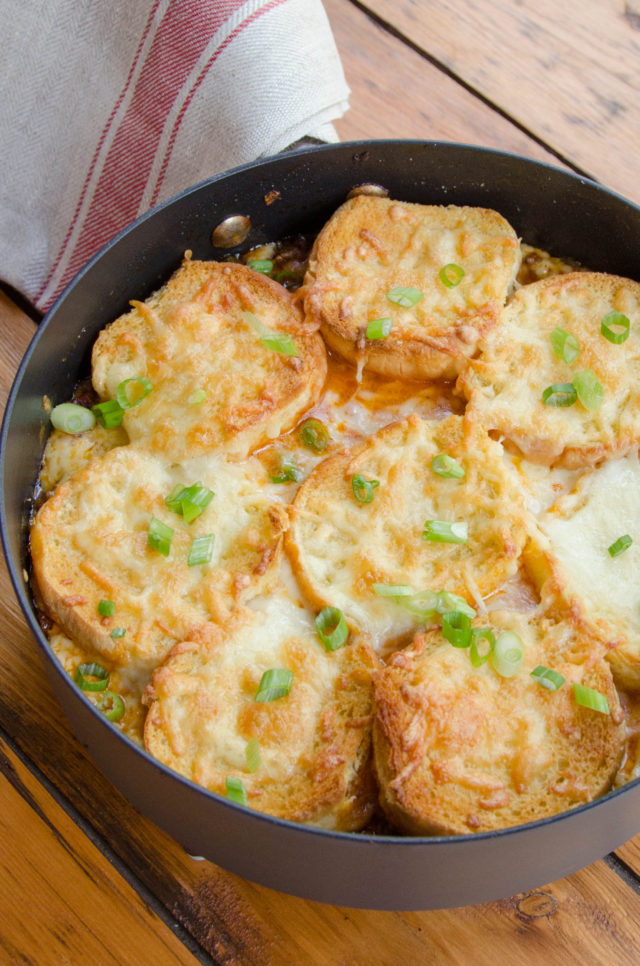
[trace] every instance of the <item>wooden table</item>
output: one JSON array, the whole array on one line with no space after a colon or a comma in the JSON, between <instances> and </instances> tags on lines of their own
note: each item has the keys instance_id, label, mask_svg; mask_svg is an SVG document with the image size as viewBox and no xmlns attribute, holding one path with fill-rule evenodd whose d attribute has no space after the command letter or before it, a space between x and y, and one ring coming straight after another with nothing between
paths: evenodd
<instances>
[{"instance_id":1,"label":"wooden table","mask_svg":"<svg viewBox=\"0 0 640 966\"><path fill-rule=\"evenodd\" d=\"M168 836L139 815L95 768L68 727L42 674L38 651L20 613L2 565L0 601L0 963L53 964L203 963L238 964L363 964L385 966L402 963L493 964L640 963L640 837L585 870L531 893L476 907L421 913L367 912L310 903L255 886L204 861L194 861ZM495 147L572 168L639 202L640 104L637 63L640 52L640 0L536 0L350 0L324 0L352 91L350 112L336 125L342 140L387 137L441 139ZM2 401L35 325L8 295L0 295Z\"/></svg>"}]
</instances>

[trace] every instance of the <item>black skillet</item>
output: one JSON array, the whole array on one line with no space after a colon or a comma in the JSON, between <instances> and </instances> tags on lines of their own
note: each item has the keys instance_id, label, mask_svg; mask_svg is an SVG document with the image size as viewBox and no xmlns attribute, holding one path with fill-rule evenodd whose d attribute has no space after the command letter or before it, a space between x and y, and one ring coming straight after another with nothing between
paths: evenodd
<instances>
[{"instance_id":1,"label":"black skillet","mask_svg":"<svg viewBox=\"0 0 640 966\"><path fill-rule=\"evenodd\" d=\"M614 850L640 831L640 780L566 814L501 832L442 838L414 838L326 832L267 817L213 795L168 770L139 749L87 702L55 659L38 624L22 573L26 567L26 523L48 421L41 402L46 394L54 404L67 400L79 376L87 373L90 348L99 330L128 306L129 298L144 298L169 276L189 248L197 258L216 258L289 235L315 231L356 185L373 184L385 187L392 197L415 202L489 206L501 212L524 240L558 255L571 256L591 268L640 279L640 208L583 178L533 161L470 146L431 142L381 141L306 148L220 175L173 198L121 232L74 279L40 326L17 375L6 410L0 444L2 538L13 584L24 614L40 646L53 687L69 721L101 769L138 810L167 831L192 854L204 856L238 875L301 897L352 907L410 910L461 906L505 897L561 878ZM251 220L247 239L230 251L212 246L212 232L220 223L238 214Z\"/></svg>"}]
</instances>

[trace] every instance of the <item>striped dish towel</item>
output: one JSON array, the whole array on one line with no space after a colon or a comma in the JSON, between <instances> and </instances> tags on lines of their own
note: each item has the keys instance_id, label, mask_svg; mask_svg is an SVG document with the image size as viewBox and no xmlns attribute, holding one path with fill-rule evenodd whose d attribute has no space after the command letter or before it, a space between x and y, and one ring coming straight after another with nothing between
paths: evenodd
<instances>
[{"instance_id":1,"label":"striped dish towel","mask_svg":"<svg viewBox=\"0 0 640 966\"><path fill-rule=\"evenodd\" d=\"M320 0L50 0L0 0L0 21L3 25L3 88L0 100L0 140L3 156L0 184L0 276L44 312L85 262L118 231L149 208L185 188L225 169L276 153L303 137L337 141L332 123L347 111L349 93L328 20Z\"/></svg>"}]
</instances>

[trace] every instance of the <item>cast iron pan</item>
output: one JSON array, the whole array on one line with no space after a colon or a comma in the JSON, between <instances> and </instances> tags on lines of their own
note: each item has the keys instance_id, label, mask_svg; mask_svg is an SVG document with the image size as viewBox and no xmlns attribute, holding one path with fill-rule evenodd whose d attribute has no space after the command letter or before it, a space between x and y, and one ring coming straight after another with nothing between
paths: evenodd
<instances>
[{"instance_id":1,"label":"cast iron pan","mask_svg":"<svg viewBox=\"0 0 640 966\"><path fill-rule=\"evenodd\" d=\"M65 714L100 768L138 809L177 839L189 853L205 857L243 877L300 897L353 907L404 910L454 907L502 898L559 879L612 851L640 831L640 780L564 815L499 832L442 838L413 838L324 832L258 814L205 791L160 765L126 738L85 700L54 658L36 620L24 578L29 499L38 470L47 420L41 401L46 393L54 405L67 399L78 376L88 373L89 351L99 330L128 307L129 298L145 298L178 266L187 247L199 258L219 258L224 253L212 246L211 231L227 216L241 214L251 217L251 233L238 251L262 242L317 229L354 186L369 183L385 186L392 197L415 202L481 205L498 209L528 243L577 259L591 268L640 279L640 208L587 180L536 162L475 147L432 142L380 141L308 148L226 173L188 190L138 220L109 243L74 279L41 325L18 372L5 415L0 444L2 495L0 526L11 577L24 614L42 650L48 673Z\"/></svg>"}]
</instances>

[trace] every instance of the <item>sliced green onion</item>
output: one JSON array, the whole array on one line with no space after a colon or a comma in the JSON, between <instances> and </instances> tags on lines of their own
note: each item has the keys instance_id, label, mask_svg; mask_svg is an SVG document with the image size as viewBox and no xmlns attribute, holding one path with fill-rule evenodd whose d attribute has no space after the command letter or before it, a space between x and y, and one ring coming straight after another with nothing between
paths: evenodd
<instances>
[{"instance_id":1,"label":"sliced green onion","mask_svg":"<svg viewBox=\"0 0 640 966\"><path fill-rule=\"evenodd\" d=\"M126 628L120 627L111 629L113 630L110 633L111 638L115 640L124 637L126 633Z\"/></svg>"},{"instance_id":2,"label":"sliced green onion","mask_svg":"<svg viewBox=\"0 0 640 966\"><path fill-rule=\"evenodd\" d=\"M456 287L461 281L465 274L464 269L460 266L454 263L449 263L441 268L439 274L440 281L448 288Z\"/></svg>"},{"instance_id":3,"label":"sliced green onion","mask_svg":"<svg viewBox=\"0 0 640 966\"><path fill-rule=\"evenodd\" d=\"M614 344L620 344L626 341L630 334L630 321L628 317L622 313L615 311L611 311L605 315L601 321L601 334L610 342Z\"/></svg>"},{"instance_id":4,"label":"sliced green onion","mask_svg":"<svg viewBox=\"0 0 640 966\"><path fill-rule=\"evenodd\" d=\"M118 386L116 392L116 399L121 408L125 410L136 406L151 393L153 386L150 380L145 377L133 377L123 380Z\"/></svg>"},{"instance_id":5,"label":"sliced green onion","mask_svg":"<svg viewBox=\"0 0 640 966\"><path fill-rule=\"evenodd\" d=\"M152 516L148 530L147 541L147 545L165 556L169 555L171 543L174 534L174 530L156 517Z\"/></svg>"},{"instance_id":6,"label":"sliced green onion","mask_svg":"<svg viewBox=\"0 0 640 966\"><path fill-rule=\"evenodd\" d=\"M267 348L284 355L297 356L298 352L290 336L286 333L282 333L271 329L267 326L251 312L247 311L242 311L241 316L258 334L263 345Z\"/></svg>"},{"instance_id":7,"label":"sliced green onion","mask_svg":"<svg viewBox=\"0 0 640 966\"><path fill-rule=\"evenodd\" d=\"M411 586L398 584L385 584L377 583L372 585L372 589L376 595L384 597L389 597L393 598L413 596L415 592Z\"/></svg>"},{"instance_id":8,"label":"sliced green onion","mask_svg":"<svg viewBox=\"0 0 640 966\"><path fill-rule=\"evenodd\" d=\"M372 340L377 340L386 338L389 334L391 330L393 322L392 318L377 318L368 323L365 334L367 339Z\"/></svg>"},{"instance_id":9,"label":"sliced green onion","mask_svg":"<svg viewBox=\"0 0 640 966\"><path fill-rule=\"evenodd\" d=\"M380 485L378 480L366 480L361 474L355 474L352 478L352 489L354 496L359 503L366 504L371 503L373 499L375 489Z\"/></svg>"},{"instance_id":10,"label":"sliced green onion","mask_svg":"<svg viewBox=\"0 0 640 966\"><path fill-rule=\"evenodd\" d=\"M587 369L583 371L575 373L573 383L575 389L579 400L585 408L591 411L595 411L599 409L602 403L604 396L604 390L602 385L598 380L592 370Z\"/></svg>"},{"instance_id":11,"label":"sliced green onion","mask_svg":"<svg viewBox=\"0 0 640 966\"><path fill-rule=\"evenodd\" d=\"M465 469L454 459L449 455L441 453L433 457L431 464L431 468L433 472L442 477L447 478L461 479L465 477Z\"/></svg>"},{"instance_id":12,"label":"sliced green onion","mask_svg":"<svg viewBox=\"0 0 640 966\"><path fill-rule=\"evenodd\" d=\"M402 607L418 617L422 620L430 620L439 613L438 608L440 601L439 593L431 590L427 590L407 596L396 597L397 601Z\"/></svg>"},{"instance_id":13,"label":"sliced green onion","mask_svg":"<svg viewBox=\"0 0 640 966\"><path fill-rule=\"evenodd\" d=\"M574 404L578 398L576 390L573 383L564 383L562 384L555 384L551 385L544 390L542 394L542 400L545 405L557 407L568 407Z\"/></svg>"},{"instance_id":14,"label":"sliced green onion","mask_svg":"<svg viewBox=\"0 0 640 966\"><path fill-rule=\"evenodd\" d=\"M437 593L437 603L436 608L438 613L443 614L451 611L456 610L472 618L476 616L476 611L467 603L465 599L448 591L444 590Z\"/></svg>"},{"instance_id":15,"label":"sliced green onion","mask_svg":"<svg viewBox=\"0 0 640 966\"><path fill-rule=\"evenodd\" d=\"M531 677L540 685L550 691L556 691L564 684L565 678L559 672L542 665L538 665L531 673Z\"/></svg>"},{"instance_id":16,"label":"sliced green onion","mask_svg":"<svg viewBox=\"0 0 640 966\"><path fill-rule=\"evenodd\" d=\"M189 397L187 401L188 405L192 406L200 404L206 400L206 391L202 388L194 391Z\"/></svg>"},{"instance_id":17,"label":"sliced green onion","mask_svg":"<svg viewBox=\"0 0 640 966\"><path fill-rule=\"evenodd\" d=\"M411 307L419 303L423 298L423 292L413 287L397 287L386 293L386 298L393 303L403 307Z\"/></svg>"},{"instance_id":18,"label":"sliced green onion","mask_svg":"<svg viewBox=\"0 0 640 966\"><path fill-rule=\"evenodd\" d=\"M252 773L258 769L262 762L260 745L258 739L254 737L248 741L245 750L245 758L248 771Z\"/></svg>"},{"instance_id":19,"label":"sliced green onion","mask_svg":"<svg viewBox=\"0 0 640 966\"><path fill-rule=\"evenodd\" d=\"M116 609L116 605L114 601L105 599L103 599L98 602L97 608L99 615L105 617L110 617L114 616Z\"/></svg>"},{"instance_id":20,"label":"sliced green onion","mask_svg":"<svg viewBox=\"0 0 640 966\"><path fill-rule=\"evenodd\" d=\"M550 334L549 338L554 352L560 358L569 365L576 359L580 351L579 344L575 336L560 328L555 328Z\"/></svg>"},{"instance_id":21,"label":"sliced green onion","mask_svg":"<svg viewBox=\"0 0 640 966\"><path fill-rule=\"evenodd\" d=\"M598 691L590 688L578 683L574 683L573 688L575 700L580 705L603 714L609 714L610 712L607 696Z\"/></svg>"},{"instance_id":22,"label":"sliced green onion","mask_svg":"<svg viewBox=\"0 0 640 966\"><path fill-rule=\"evenodd\" d=\"M330 440L329 432L323 422L315 418L309 418L301 425L299 433L302 443L308 448L318 453L323 452L326 448Z\"/></svg>"},{"instance_id":23,"label":"sliced green onion","mask_svg":"<svg viewBox=\"0 0 640 966\"><path fill-rule=\"evenodd\" d=\"M96 424L96 417L92 410L78 404L68 402L60 404L52 409L50 416L50 420L55 428L70 435L76 435L90 430Z\"/></svg>"},{"instance_id":24,"label":"sliced green onion","mask_svg":"<svg viewBox=\"0 0 640 966\"><path fill-rule=\"evenodd\" d=\"M327 651L335 651L344 645L347 640L349 634L346 622L342 613L338 608L327 606L315 617L315 624L318 635L324 646Z\"/></svg>"},{"instance_id":25,"label":"sliced green onion","mask_svg":"<svg viewBox=\"0 0 640 966\"><path fill-rule=\"evenodd\" d=\"M512 677L520 671L524 658L524 649L521 639L514 631L504 630L497 636L491 657L494 669L501 676L507 678Z\"/></svg>"},{"instance_id":26,"label":"sliced green onion","mask_svg":"<svg viewBox=\"0 0 640 966\"><path fill-rule=\"evenodd\" d=\"M263 274L268 274L273 270L274 264L272 260L266 259L255 259L247 262L247 266L253 270Z\"/></svg>"},{"instance_id":27,"label":"sliced green onion","mask_svg":"<svg viewBox=\"0 0 640 966\"><path fill-rule=\"evenodd\" d=\"M97 706L102 712L108 720L115 722L121 719L124 715L125 707L122 697L113 691L106 690L97 697Z\"/></svg>"},{"instance_id":28,"label":"sliced green onion","mask_svg":"<svg viewBox=\"0 0 640 966\"><path fill-rule=\"evenodd\" d=\"M213 533L194 537L188 555L187 563L189 567L210 563L213 555L214 537Z\"/></svg>"},{"instance_id":29,"label":"sliced green onion","mask_svg":"<svg viewBox=\"0 0 640 966\"><path fill-rule=\"evenodd\" d=\"M608 547L608 551L611 557L616 557L630 547L633 541L630 535L626 534L616 540L613 544Z\"/></svg>"},{"instance_id":30,"label":"sliced green onion","mask_svg":"<svg viewBox=\"0 0 640 966\"><path fill-rule=\"evenodd\" d=\"M109 400L94 405L91 410L100 425L104 428L114 428L121 425L123 420L123 409L116 400Z\"/></svg>"},{"instance_id":31,"label":"sliced green onion","mask_svg":"<svg viewBox=\"0 0 640 966\"><path fill-rule=\"evenodd\" d=\"M75 682L82 690L96 692L104 691L108 687L109 673L104 667L96 663L82 663L77 668L75 674Z\"/></svg>"},{"instance_id":32,"label":"sliced green onion","mask_svg":"<svg viewBox=\"0 0 640 966\"><path fill-rule=\"evenodd\" d=\"M439 520L427 520L424 525L424 529L422 535L422 539L429 541L457 544L463 544L467 542L468 538L468 524L464 521L457 521L451 522Z\"/></svg>"},{"instance_id":33,"label":"sliced green onion","mask_svg":"<svg viewBox=\"0 0 640 966\"><path fill-rule=\"evenodd\" d=\"M247 794L246 789L242 780L236 777L226 776L226 798L238 804L247 805Z\"/></svg>"},{"instance_id":34,"label":"sliced green onion","mask_svg":"<svg viewBox=\"0 0 640 966\"><path fill-rule=\"evenodd\" d=\"M165 500L165 504L175 513L182 516L188 524L195 519L202 514L211 501L214 495L213 491L204 486L199 481L189 486L177 485Z\"/></svg>"},{"instance_id":35,"label":"sliced green onion","mask_svg":"<svg viewBox=\"0 0 640 966\"><path fill-rule=\"evenodd\" d=\"M461 648L469 647L472 637L471 622L469 617L465 614L459 611L455 611L442 614L442 634L454 647Z\"/></svg>"},{"instance_id":36,"label":"sliced green onion","mask_svg":"<svg viewBox=\"0 0 640 966\"><path fill-rule=\"evenodd\" d=\"M294 456L282 456L279 469L270 477L273 483L282 483L297 482L301 480L302 476L302 472L296 461Z\"/></svg>"},{"instance_id":37,"label":"sliced green onion","mask_svg":"<svg viewBox=\"0 0 640 966\"><path fill-rule=\"evenodd\" d=\"M298 356L296 346L288 333L274 332L272 334L262 337L260 340L265 347L271 350L287 356Z\"/></svg>"},{"instance_id":38,"label":"sliced green onion","mask_svg":"<svg viewBox=\"0 0 640 966\"><path fill-rule=\"evenodd\" d=\"M259 702L268 702L276 700L289 694L293 680L293 672L288 669L272 668L263 673L254 701Z\"/></svg>"},{"instance_id":39,"label":"sliced green onion","mask_svg":"<svg viewBox=\"0 0 640 966\"><path fill-rule=\"evenodd\" d=\"M472 630L469 655L471 663L474 667L478 667L485 663L491 656L495 648L496 640L494 633L491 628L476 628ZM487 641L487 647L481 651L479 645L482 640Z\"/></svg>"}]
</instances>

